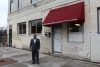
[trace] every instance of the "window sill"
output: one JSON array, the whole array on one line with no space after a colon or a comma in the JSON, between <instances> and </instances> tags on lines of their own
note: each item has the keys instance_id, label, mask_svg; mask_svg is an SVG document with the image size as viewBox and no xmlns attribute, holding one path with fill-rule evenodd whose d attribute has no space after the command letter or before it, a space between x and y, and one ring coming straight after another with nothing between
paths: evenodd
<instances>
[{"instance_id":1,"label":"window sill","mask_svg":"<svg viewBox=\"0 0 100 67\"><path fill-rule=\"evenodd\" d=\"M18 34L18 36L26 36L26 34Z\"/></svg>"},{"instance_id":2,"label":"window sill","mask_svg":"<svg viewBox=\"0 0 100 67\"><path fill-rule=\"evenodd\" d=\"M24 8L22 8L21 6L21 8L17 8L18 11Z\"/></svg>"},{"instance_id":3,"label":"window sill","mask_svg":"<svg viewBox=\"0 0 100 67\"><path fill-rule=\"evenodd\" d=\"M37 33L37 35L42 35L42 33ZM31 36L35 34L29 34Z\"/></svg>"},{"instance_id":4,"label":"window sill","mask_svg":"<svg viewBox=\"0 0 100 67\"><path fill-rule=\"evenodd\" d=\"M35 5L39 2L43 1L41 0L31 3L31 5L36 6L38 5Z\"/></svg>"},{"instance_id":5,"label":"window sill","mask_svg":"<svg viewBox=\"0 0 100 67\"><path fill-rule=\"evenodd\" d=\"M37 3L37 1L30 4L32 4L33 5Z\"/></svg>"},{"instance_id":6,"label":"window sill","mask_svg":"<svg viewBox=\"0 0 100 67\"><path fill-rule=\"evenodd\" d=\"M66 41L69 43L84 43L84 41Z\"/></svg>"},{"instance_id":7,"label":"window sill","mask_svg":"<svg viewBox=\"0 0 100 67\"><path fill-rule=\"evenodd\" d=\"M36 4L37 2L41 2L43 0L41 0L37 1L30 4Z\"/></svg>"}]
</instances>

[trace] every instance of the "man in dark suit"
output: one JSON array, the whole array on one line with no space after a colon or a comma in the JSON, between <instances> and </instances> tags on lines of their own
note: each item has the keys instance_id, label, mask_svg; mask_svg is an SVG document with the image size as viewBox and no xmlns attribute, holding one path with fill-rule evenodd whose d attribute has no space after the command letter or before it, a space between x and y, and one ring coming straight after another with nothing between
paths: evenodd
<instances>
[{"instance_id":1,"label":"man in dark suit","mask_svg":"<svg viewBox=\"0 0 100 67\"><path fill-rule=\"evenodd\" d=\"M40 41L37 37L36 39L37 35L36 34L32 35L35 37L32 39L31 38L30 45L30 51L32 51L32 64L36 63L35 62L35 56L36 58L37 64L39 64L39 55L40 45Z\"/></svg>"}]
</instances>

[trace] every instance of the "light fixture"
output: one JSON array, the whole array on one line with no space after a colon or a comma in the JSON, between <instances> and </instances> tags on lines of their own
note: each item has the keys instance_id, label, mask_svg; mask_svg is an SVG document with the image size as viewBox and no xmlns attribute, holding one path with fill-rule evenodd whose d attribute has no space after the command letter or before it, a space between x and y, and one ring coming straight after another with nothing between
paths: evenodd
<instances>
[{"instance_id":1,"label":"light fixture","mask_svg":"<svg viewBox=\"0 0 100 67\"><path fill-rule=\"evenodd\" d=\"M82 26L79 24L74 24L77 26Z\"/></svg>"},{"instance_id":2,"label":"light fixture","mask_svg":"<svg viewBox=\"0 0 100 67\"><path fill-rule=\"evenodd\" d=\"M34 26L33 23L32 26Z\"/></svg>"}]
</instances>

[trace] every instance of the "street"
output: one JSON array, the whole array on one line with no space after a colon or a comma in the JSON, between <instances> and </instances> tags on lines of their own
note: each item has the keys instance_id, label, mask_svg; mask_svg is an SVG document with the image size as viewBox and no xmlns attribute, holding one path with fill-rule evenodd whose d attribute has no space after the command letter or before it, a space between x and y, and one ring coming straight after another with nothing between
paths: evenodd
<instances>
[{"instance_id":1,"label":"street","mask_svg":"<svg viewBox=\"0 0 100 67\"><path fill-rule=\"evenodd\" d=\"M5 48L1 47L0 48L0 59L1 57L4 58L10 58L17 61L16 63L5 65L4 66L0 66L1 67L100 67L100 64L93 63L82 61L76 60L65 58L55 57L47 55L41 54L40 55L40 64L39 65L35 64L32 64L31 56L31 52L19 49L8 47L3 47ZM1 55L2 53L2 48L3 50L3 55Z\"/></svg>"}]
</instances>

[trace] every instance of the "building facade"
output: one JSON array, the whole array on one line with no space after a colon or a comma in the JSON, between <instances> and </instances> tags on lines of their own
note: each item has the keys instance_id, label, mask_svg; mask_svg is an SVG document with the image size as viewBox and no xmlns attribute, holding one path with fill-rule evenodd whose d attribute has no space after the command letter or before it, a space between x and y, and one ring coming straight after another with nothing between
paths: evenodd
<instances>
[{"instance_id":1,"label":"building facade","mask_svg":"<svg viewBox=\"0 0 100 67\"><path fill-rule=\"evenodd\" d=\"M99 53L100 47L100 9L100 1L98 0L94 1L96 0L8 0L9 5L8 6L8 20L7 18L8 24L7 32L8 36L8 42L9 46L18 48L29 49L30 41L31 38L33 38L33 34L36 33L41 42L41 53L62 54L60 55L66 56L70 58L78 59L83 60L95 62L100 62L100 57Z\"/></svg>"}]
</instances>

